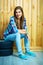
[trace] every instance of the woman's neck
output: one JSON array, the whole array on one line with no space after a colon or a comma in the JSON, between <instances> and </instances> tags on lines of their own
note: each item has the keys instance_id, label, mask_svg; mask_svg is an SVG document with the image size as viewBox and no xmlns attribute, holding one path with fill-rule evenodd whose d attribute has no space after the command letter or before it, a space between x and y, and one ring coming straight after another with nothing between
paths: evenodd
<instances>
[{"instance_id":1,"label":"woman's neck","mask_svg":"<svg viewBox=\"0 0 43 65\"><path fill-rule=\"evenodd\" d=\"M20 21L20 19L17 19L17 21Z\"/></svg>"}]
</instances>

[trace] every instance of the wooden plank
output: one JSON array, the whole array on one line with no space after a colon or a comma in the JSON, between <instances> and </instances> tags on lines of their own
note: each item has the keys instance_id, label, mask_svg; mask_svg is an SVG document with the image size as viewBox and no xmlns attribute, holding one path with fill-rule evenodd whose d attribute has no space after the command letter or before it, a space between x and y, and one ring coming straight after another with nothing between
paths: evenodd
<instances>
[{"instance_id":1,"label":"wooden plank","mask_svg":"<svg viewBox=\"0 0 43 65\"><path fill-rule=\"evenodd\" d=\"M32 46L36 46L36 33L37 29L36 31L37 19L37 0L32 0Z\"/></svg>"},{"instance_id":2,"label":"wooden plank","mask_svg":"<svg viewBox=\"0 0 43 65\"><path fill-rule=\"evenodd\" d=\"M40 16L41 28L41 35L42 47L43 49L43 0L40 0Z\"/></svg>"},{"instance_id":3,"label":"wooden plank","mask_svg":"<svg viewBox=\"0 0 43 65\"><path fill-rule=\"evenodd\" d=\"M3 32L3 29L2 31L3 27L3 0L1 0L1 7L0 14L1 18L0 16L1 19L0 24L0 37L2 40L3 34L2 36Z\"/></svg>"},{"instance_id":4,"label":"wooden plank","mask_svg":"<svg viewBox=\"0 0 43 65\"><path fill-rule=\"evenodd\" d=\"M32 45L31 42L32 44L31 38L32 30L31 32L32 28L32 18L31 20L32 14L32 9L31 11L32 7L31 8L32 3L31 0L28 0L29 5L27 6L29 6L28 9L28 19L29 19L27 23L28 25L27 24L28 28L28 34L30 39L30 43L31 47Z\"/></svg>"},{"instance_id":5,"label":"wooden plank","mask_svg":"<svg viewBox=\"0 0 43 65\"><path fill-rule=\"evenodd\" d=\"M8 8L8 4L7 0L4 0L3 4L4 3L3 7L4 5L4 9L3 13L4 11L3 16L4 16L3 19L3 31L6 29L8 20L8 15L7 14Z\"/></svg>"},{"instance_id":6,"label":"wooden plank","mask_svg":"<svg viewBox=\"0 0 43 65\"><path fill-rule=\"evenodd\" d=\"M7 10L8 18L8 24L10 19L11 14L10 7L10 1L12 0L8 0L8 12Z\"/></svg>"},{"instance_id":7,"label":"wooden plank","mask_svg":"<svg viewBox=\"0 0 43 65\"><path fill-rule=\"evenodd\" d=\"M17 6L22 6L22 0L17 0L15 1L16 5Z\"/></svg>"},{"instance_id":8,"label":"wooden plank","mask_svg":"<svg viewBox=\"0 0 43 65\"><path fill-rule=\"evenodd\" d=\"M42 46L41 34L41 26L40 15L40 0L38 0L38 11L37 22L37 41L36 45L38 46Z\"/></svg>"},{"instance_id":9,"label":"wooden plank","mask_svg":"<svg viewBox=\"0 0 43 65\"><path fill-rule=\"evenodd\" d=\"M13 12L14 8L13 4L13 0L10 0L10 10L11 16L13 16Z\"/></svg>"}]
</instances>

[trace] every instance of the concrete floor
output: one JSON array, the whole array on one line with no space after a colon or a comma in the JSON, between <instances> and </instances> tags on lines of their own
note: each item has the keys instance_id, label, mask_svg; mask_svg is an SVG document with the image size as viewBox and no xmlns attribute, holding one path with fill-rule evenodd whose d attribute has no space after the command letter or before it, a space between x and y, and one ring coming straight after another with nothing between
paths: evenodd
<instances>
[{"instance_id":1,"label":"concrete floor","mask_svg":"<svg viewBox=\"0 0 43 65\"><path fill-rule=\"evenodd\" d=\"M8 56L0 57L0 65L43 65L43 52L34 52L36 53L36 57L28 56L29 58L27 60L23 60L16 56L12 55Z\"/></svg>"}]
</instances>

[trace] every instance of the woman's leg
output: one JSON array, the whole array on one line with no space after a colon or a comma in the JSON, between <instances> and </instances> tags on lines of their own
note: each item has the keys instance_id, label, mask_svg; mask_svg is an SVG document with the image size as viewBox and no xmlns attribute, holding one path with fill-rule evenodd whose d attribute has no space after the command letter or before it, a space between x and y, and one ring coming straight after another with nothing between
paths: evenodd
<instances>
[{"instance_id":1,"label":"woman's leg","mask_svg":"<svg viewBox=\"0 0 43 65\"><path fill-rule=\"evenodd\" d=\"M16 43L16 44L18 51L19 54L22 54L21 42L20 34L18 33L14 33L16 34L11 34L6 37L5 40L6 42L11 41L15 41Z\"/></svg>"},{"instance_id":2,"label":"woman's leg","mask_svg":"<svg viewBox=\"0 0 43 65\"><path fill-rule=\"evenodd\" d=\"M15 33L17 34L12 34L8 35L5 39L5 41L16 41L16 44L18 52L19 57L23 59L27 59L27 56L22 53L21 42L21 40L20 33Z\"/></svg>"},{"instance_id":3,"label":"woman's leg","mask_svg":"<svg viewBox=\"0 0 43 65\"><path fill-rule=\"evenodd\" d=\"M4 39L6 42L11 41L15 41L16 34L10 34L6 37L4 37Z\"/></svg>"},{"instance_id":4,"label":"woman's leg","mask_svg":"<svg viewBox=\"0 0 43 65\"><path fill-rule=\"evenodd\" d=\"M29 58L28 57L22 53L21 44L21 37L20 33L17 33L16 38L16 45L18 50L18 54L20 58L25 59Z\"/></svg>"},{"instance_id":5,"label":"woman's leg","mask_svg":"<svg viewBox=\"0 0 43 65\"><path fill-rule=\"evenodd\" d=\"M21 34L21 38L24 38L24 42L25 48L26 51L30 51L30 43L28 38L25 34Z\"/></svg>"},{"instance_id":6,"label":"woman's leg","mask_svg":"<svg viewBox=\"0 0 43 65\"><path fill-rule=\"evenodd\" d=\"M18 50L18 54L22 54L21 42L21 40L20 33L17 33L16 36L16 40L15 38L17 48Z\"/></svg>"},{"instance_id":7,"label":"woman's leg","mask_svg":"<svg viewBox=\"0 0 43 65\"><path fill-rule=\"evenodd\" d=\"M36 53L30 52L30 44L29 40L26 35L22 34L21 33L21 38L24 38L24 42L25 48L26 53L33 56L37 56L34 54Z\"/></svg>"}]
</instances>

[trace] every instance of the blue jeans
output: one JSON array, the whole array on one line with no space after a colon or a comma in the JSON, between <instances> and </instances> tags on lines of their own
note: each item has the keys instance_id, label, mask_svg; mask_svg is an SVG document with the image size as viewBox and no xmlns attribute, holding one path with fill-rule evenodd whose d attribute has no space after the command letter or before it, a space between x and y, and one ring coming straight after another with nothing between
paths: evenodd
<instances>
[{"instance_id":1,"label":"blue jeans","mask_svg":"<svg viewBox=\"0 0 43 65\"><path fill-rule=\"evenodd\" d=\"M18 50L18 54L22 54L21 41L22 38L24 38L24 43L26 52L27 50L28 52L30 48L28 47L30 47L30 43L29 40L25 34L21 34L18 32L19 33L15 33L8 35L5 39L5 41L16 41L16 45Z\"/></svg>"}]
</instances>

